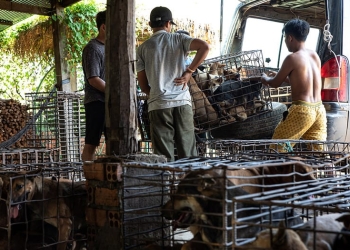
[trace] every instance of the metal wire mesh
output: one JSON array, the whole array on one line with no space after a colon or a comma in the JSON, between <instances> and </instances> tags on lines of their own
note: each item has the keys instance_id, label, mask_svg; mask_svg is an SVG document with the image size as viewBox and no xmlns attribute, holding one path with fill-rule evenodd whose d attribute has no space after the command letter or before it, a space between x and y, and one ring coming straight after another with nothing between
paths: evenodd
<instances>
[{"instance_id":1,"label":"metal wire mesh","mask_svg":"<svg viewBox=\"0 0 350 250\"><path fill-rule=\"evenodd\" d=\"M30 164L37 163L52 162L59 161L59 153L58 149L21 149L7 150L1 149L0 152L0 162L5 165L8 164L14 165L17 164Z\"/></svg>"},{"instance_id":2,"label":"metal wire mesh","mask_svg":"<svg viewBox=\"0 0 350 250\"><path fill-rule=\"evenodd\" d=\"M291 94L291 87L289 86L284 86L282 87L274 88L270 88L270 93L271 101L276 102L284 103L284 104L288 105L292 103Z\"/></svg>"},{"instance_id":3,"label":"metal wire mesh","mask_svg":"<svg viewBox=\"0 0 350 250\"><path fill-rule=\"evenodd\" d=\"M29 107L29 110L33 116L41 109L44 102L48 103L47 105L38 119L33 121L30 125L32 129L30 131L27 135L28 144L32 147L40 147L48 149L56 148L60 148L60 160L64 162L67 161L73 161L71 162L81 161L82 148L84 143L83 138L85 135L85 112L83 102L83 95L78 93L69 93L60 91L55 93L52 97L47 93L26 93L26 101Z\"/></svg>"},{"instance_id":4,"label":"metal wire mesh","mask_svg":"<svg viewBox=\"0 0 350 250\"><path fill-rule=\"evenodd\" d=\"M138 152L145 153L153 153L152 144L151 140L145 141L142 140L138 142Z\"/></svg>"},{"instance_id":5,"label":"metal wire mesh","mask_svg":"<svg viewBox=\"0 0 350 250\"><path fill-rule=\"evenodd\" d=\"M197 144L198 151L201 156L208 157L224 157L230 159L236 159L242 153L248 156L251 155L256 159L260 159L288 158L293 157L298 160L317 159L328 162L334 160L347 154L350 152L350 144L346 142L328 141L297 140L211 140L203 142ZM277 150L281 148L285 149L282 152Z\"/></svg>"},{"instance_id":6,"label":"metal wire mesh","mask_svg":"<svg viewBox=\"0 0 350 250\"><path fill-rule=\"evenodd\" d=\"M330 237L332 240L322 244L331 246L334 242L335 236L341 234L342 225L335 220L340 217L341 213L349 213L350 209L349 204L350 197L349 184L350 179L347 175L338 177L324 178L305 184L296 185L290 188L281 188L273 193L263 193L252 195L233 198L233 214L237 214L239 209L236 208L238 204L249 204L257 206L264 206L270 211L277 207L282 211L286 209L296 211L298 215L302 220L304 224L300 226L286 225L282 228L293 228L300 236L305 235L309 237L315 238L315 242L311 240L304 242L309 249L319 249L315 244L320 244L320 239L316 239L317 235L319 234L326 238ZM234 237L233 242L234 249L250 249L249 244L251 241L258 240L253 237L249 239L245 239ZM232 219L233 231L233 236L237 235L237 229L251 225L245 218L240 218L236 217ZM260 225L261 230L268 230L270 237L266 239L272 242L277 233L269 229L278 228L278 225L272 225L268 222ZM325 220L323 216L328 214L333 216L329 219ZM253 249L260 249L259 247Z\"/></svg>"},{"instance_id":7,"label":"metal wire mesh","mask_svg":"<svg viewBox=\"0 0 350 250\"><path fill-rule=\"evenodd\" d=\"M40 116L35 120L30 120L31 124L27 124L31 127L32 134L27 135L27 142L30 147L37 148L46 148L50 149L59 147L59 135L57 109L57 93L53 93L51 97L49 92L42 92L40 93L27 93L25 96L28 107L28 112L33 116L39 112L42 107L44 108ZM43 105L47 103L46 107Z\"/></svg>"},{"instance_id":8,"label":"metal wire mesh","mask_svg":"<svg viewBox=\"0 0 350 250\"><path fill-rule=\"evenodd\" d=\"M58 92L57 95L58 115L58 119L60 140L61 153L62 161L81 161L82 145L81 139L85 134L85 115L83 101L83 96L82 94L62 92Z\"/></svg>"},{"instance_id":9,"label":"metal wire mesh","mask_svg":"<svg viewBox=\"0 0 350 250\"><path fill-rule=\"evenodd\" d=\"M259 113L267 112L272 109L271 101L269 97L269 92L267 88L263 88L260 79L261 73L264 73L264 64L262 52L258 50L252 51L244 51L234 54L230 54L205 60L193 75L194 81L190 82L190 91L192 96L192 100L194 115L194 120L197 132L203 132L229 124L238 121L242 121Z\"/></svg>"},{"instance_id":10,"label":"metal wire mesh","mask_svg":"<svg viewBox=\"0 0 350 250\"><path fill-rule=\"evenodd\" d=\"M327 145L327 151L309 151L305 143L311 141L296 141L292 152L277 154L270 151L271 144L282 142L260 141L228 141L211 143L209 148L225 144L225 157L184 159L163 164L125 163L123 177L123 222L125 233L126 249L143 249L147 246L157 248L180 247L184 244L188 247L227 249L245 244L254 240L257 233L263 229L277 227L282 220L288 228L295 228L319 214L348 211L349 187L349 163L348 144L339 142L312 142L316 145L321 144ZM218 152L224 152L222 146Z\"/></svg>"}]
</instances>

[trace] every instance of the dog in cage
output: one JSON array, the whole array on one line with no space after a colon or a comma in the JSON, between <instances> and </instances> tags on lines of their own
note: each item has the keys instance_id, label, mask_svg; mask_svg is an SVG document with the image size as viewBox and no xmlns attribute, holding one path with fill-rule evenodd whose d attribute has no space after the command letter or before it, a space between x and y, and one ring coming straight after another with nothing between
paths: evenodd
<instances>
[{"instance_id":1,"label":"dog in cage","mask_svg":"<svg viewBox=\"0 0 350 250\"><path fill-rule=\"evenodd\" d=\"M224 63L216 62L214 62L208 65L209 67L209 73L213 75L217 75L220 76L224 75L224 71L227 67L228 66Z\"/></svg>"},{"instance_id":2,"label":"dog in cage","mask_svg":"<svg viewBox=\"0 0 350 250\"><path fill-rule=\"evenodd\" d=\"M242 121L246 120L248 116L256 113L261 111L265 107L266 103L265 101L261 99L261 93L262 85L259 78L253 78L246 80L242 81L230 80L224 82L212 93L211 98L212 105L218 105L220 114L224 117L226 117L229 122L236 121L234 120Z\"/></svg>"},{"instance_id":3,"label":"dog in cage","mask_svg":"<svg viewBox=\"0 0 350 250\"><path fill-rule=\"evenodd\" d=\"M198 68L197 68L195 72L192 75L192 76L200 89L206 96L210 95L211 92L209 90L211 86L218 86L223 82L223 78L218 76L219 75L213 75L209 73L205 72Z\"/></svg>"},{"instance_id":4,"label":"dog in cage","mask_svg":"<svg viewBox=\"0 0 350 250\"><path fill-rule=\"evenodd\" d=\"M339 250L346 249L350 249L350 213L345 213L347 214L343 214L337 218L336 219L337 222L342 222L343 224L343 228L341 229L341 233L338 234L335 239L333 245L333 250Z\"/></svg>"},{"instance_id":5,"label":"dog in cage","mask_svg":"<svg viewBox=\"0 0 350 250\"><path fill-rule=\"evenodd\" d=\"M213 125L218 122L218 117L217 113L205 95L198 86L196 82L193 77L191 77L189 83L189 89L191 94L192 100L192 106L194 117L195 125L201 125L205 124L209 125Z\"/></svg>"},{"instance_id":6,"label":"dog in cage","mask_svg":"<svg viewBox=\"0 0 350 250\"><path fill-rule=\"evenodd\" d=\"M217 123L223 124L230 123L237 121L244 121L249 116L261 111L265 107L266 103L261 97L261 91L262 85L260 81L260 77L252 77L246 74L261 70L260 69L252 70L243 69L242 66L234 69L229 67L225 63L216 62L203 66L203 70L197 69L195 73L193 73L193 79L197 84L195 87L193 82L188 83L193 89L189 88L193 99L196 100L197 105L201 110L196 111L195 117L200 117L197 123L202 124L201 123L206 114L200 111L206 109L215 110L218 117ZM245 77L241 79L241 75L240 71L244 73ZM211 105L203 104L208 101L209 101ZM214 113L210 111L211 117L213 117ZM206 122L213 120L208 118Z\"/></svg>"},{"instance_id":7,"label":"dog in cage","mask_svg":"<svg viewBox=\"0 0 350 250\"><path fill-rule=\"evenodd\" d=\"M260 193L264 191L267 191L281 188L281 183L285 188L289 185L294 185L298 182L312 181L316 180L315 173L314 175L315 169L308 165L297 162L290 162L274 166L254 167L246 168L230 169L226 170L227 177L234 185L242 187L242 189L249 193Z\"/></svg>"},{"instance_id":8,"label":"dog in cage","mask_svg":"<svg viewBox=\"0 0 350 250\"><path fill-rule=\"evenodd\" d=\"M162 208L162 215L167 219L172 221L173 230L180 228L189 228L194 237L184 245L182 249L191 249L193 244L201 244L209 249L219 249L232 240L232 230L227 230L235 221L231 215L232 209L232 198L238 196L243 196L249 194L241 188L233 185L225 176L225 171L217 169L202 170L189 171L180 181L174 194L171 195L170 199ZM284 212L278 211L271 211L272 219L269 215L269 208L251 204L243 203L238 203L235 215L236 219L248 218L249 216L256 215L255 219L247 219L252 225L245 225L237 228L236 238L239 239L254 237L256 233L262 230L258 224L270 222L277 225L281 219L288 222L288 226L290 226L303 223L298 215L291 211ZM261 214L264 210L265 214Z\"/></svg>"},{"instance_id":9,"label":"dog in cage","mask_svg":"<svg viewBox=\"0 0 350 250\"><path fill-rule=\"evenodd\" d=\"M349 241L346 239L347 235L340 234L345 230L347 224L346 221L350 224L350 214L332 213L314 217L310 219L301 226L294 229L286 229L284 225L280 225L278 229L274 228L272 230L266 229L258 233L255 240L252 242L243 246L246 250L264 248L271 248L277 250L290 250L294 249L301 250L313 249L320 250L341 250L350 249ZM343 223L344 221L344 227L342 230Z\"/></svg>"},{"instance_id":10,"label":"dog in cage","mask_svg":"<svg viewBox=\"0 0 350 250\"><path fill-rule=\"evenodd\" d=\"M1 194L6 196L10 194L11 207L9 210L9 215L11 219L16 219L21 213L21 207L25 206L30 212L30 229L36 232L45 232L46 235L50 235L50 244L56 242L55 250L66 250L69 245L71 249L76 249L76 243L72 238L72 232L77 233L85 231L86 227L85 209L87 204L87 194L85 181L60 180L42 176L41 169L31 171L9 172L1 176L0 188ZM30 230L28 233L32 233Z\"/></svg>"},{"instance_id":11,"label":"dog in cage","mask_svg":"<svg viewBox=\"0 0 350 250\"><path fill-rule=\"evenodd\" d=\"M336 237L336 232L340 232L342 228L343 224L335 219L339 218L342 215L338 213L329 213L331 214L326 214L309 219L305 224L296 230L296 231L308 249L313 249L315 246L315 249L324 250L333 249L333 243Z\"/></svg>"},{"instance_id":12,"label":"dog in cage","mask_svg":"<svg viewBox=\"0 0 350 250\"><path fill-rule=\"evenodd\" d=\"M302 241L299 236L294 230L286 228L284 221L281 221L278 228L266 229L258 233L255 240L248 244L243 246L242 249L250 250L261 249L286 250L309 250ZM272 234L272 239L271 237Z\"/></svg>"}]
</instances>

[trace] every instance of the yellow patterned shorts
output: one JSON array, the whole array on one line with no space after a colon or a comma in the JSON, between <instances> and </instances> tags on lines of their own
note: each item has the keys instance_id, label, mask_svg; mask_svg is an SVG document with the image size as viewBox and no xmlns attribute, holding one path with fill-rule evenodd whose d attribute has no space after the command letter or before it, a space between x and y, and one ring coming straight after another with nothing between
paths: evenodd
<instances>
[{"instance_id":1,"label":"yellow patterned shorts","mask_svg":"<svg viewBox=\"0 0 350 250\"><path fill-rule=\"evenodd\" d=\"M293 139L314 140L325 141L327 138L327 125L326 112L324 106L321 102L314 103L310 103L302 101L293 101L292 104L288 110L288 114L284 118L277 126L273 135L272 139ZM281 152L287 151L284 146L279 146L278 151ZM318 150L323 150L321 143L318 147L314 147L311 149Z\"/></svg>"}]
</instances>

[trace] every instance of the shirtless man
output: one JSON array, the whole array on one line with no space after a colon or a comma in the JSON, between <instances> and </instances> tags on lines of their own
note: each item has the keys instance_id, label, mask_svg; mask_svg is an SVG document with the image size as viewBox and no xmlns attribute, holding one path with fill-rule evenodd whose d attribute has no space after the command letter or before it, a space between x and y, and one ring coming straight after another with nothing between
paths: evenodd
<instances>
[{"instance_id":1,"label":"shirtless man","mask_svg":"<svg viewBox=\"0 0 350 250\"><path fill-rule=\"evenodd\" d=\"M327 136L327 127L326 112L321 99L321 89L322 85L321 76L321 62L319 57L316 52L305 48L305 41L309 32L309 25L306 21L298 19L292 19L284 26L283 30L285 38L285 43L288 49L292 53L285 58L280 70L276 73L269 76L262 74L261 80L263 84L276 88L280 86L284 82L288 82L291 86L292 104L288 110L287 116L279 123L274 132L273 139L291 139L316 140L325 141ZM285 151L280 148L279 151Z\"/></svg>"}]
</instances>

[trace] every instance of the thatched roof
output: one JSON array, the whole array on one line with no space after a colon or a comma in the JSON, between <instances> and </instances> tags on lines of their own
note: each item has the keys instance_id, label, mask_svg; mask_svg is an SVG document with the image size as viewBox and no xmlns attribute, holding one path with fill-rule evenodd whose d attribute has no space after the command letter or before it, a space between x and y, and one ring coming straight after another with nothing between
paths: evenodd
<instances>
[{"instance_id":1,"label":"thatched roof","mask_svg":"<svg viewBox=\"0 0 350 250\"><path fill-rule=\"evenodd\" d=\"M42 58L53 57L53 33L51 21L49 19L36 25L22 32L19 32L17 39L14 40L13 49L12 53L22 58L30 60L38 57Z\"/></svg>"},{"instance_id":2,"label":"thatched roof","mask_svg":"<svg viewBox=\"0 0 350 250\"><path fill-rule=\"evenodd\" d=\"M50 19L46 19L23 31L19 31L10 52L24 59L30 60L36 58L47 58L53 56L53 46L52 25ZM188 31L192 37L203 39L211 45L215 45L215 43L218 39L218 32L213 31L208 24L201 24L189 19L184 19L178 20L174 20L177 24L176 28L179 29ZM137 46L150 37L152 31L148 23L147 17L136 17L136 44Z\"/></svg>"}]
</instances>

